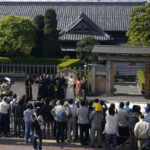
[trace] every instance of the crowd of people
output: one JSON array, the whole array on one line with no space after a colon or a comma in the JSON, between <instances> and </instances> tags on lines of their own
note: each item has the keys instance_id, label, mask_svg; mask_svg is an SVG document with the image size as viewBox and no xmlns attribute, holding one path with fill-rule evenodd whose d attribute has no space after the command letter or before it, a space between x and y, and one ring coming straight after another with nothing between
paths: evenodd
<instances>
[{"instance_id":1,"label":"crowd of people","mask_svg":"<svg viewBox=\"0 0 150 150\"><path fill-rule=\"evenodd\" d=\"M104 146L106 150L111 150L111 144L114 150L118 147L116 146L129 142L131 149L135 150L139 150L150 149L150 103L145 107L145 111L143 114L141 111L141 107L138 105L134 105L130 108L130 102L120 102L118 109L113 102L108 105L103 101L98 99L92 100L86 100L84 96L84 91L82 97L79 93L82 84L79 79L75 82L71 76L68 79L68 84L65 91L63 87L64 80L66 80L61 73L60 77L58 77L59 83L53 86L52 89L50 79L55 79L54 83L57 82L55 77L50 77L49 81L44 75L36 81L39 83L38 101L29 101L32 99L31 90L33 82L30 76L28 76L25 82L26 88L26 95L24 95L20 98L18 98L17 94L1 95L0 110L0 136L8 136L13 133L16 138L24 137L25 144L26 143L32 142L34 150L42 150L42 139L46 139L55 138L57 143L61 143L66 142L70 143L78 141L84 146L89 145L92 147L102 147ZM45 91L49 91L51 89L57 93L52 95L48 95ZM75 89L67 89L68 88L74 88L74 84L76 84L76 93L70 93ZM50 84L44 87L41 87L43 83L48 83ZM57 91L55 91L55 86L57 85ZM38 138L38 144L36 143Z\"/></svg>"}]
</instances>

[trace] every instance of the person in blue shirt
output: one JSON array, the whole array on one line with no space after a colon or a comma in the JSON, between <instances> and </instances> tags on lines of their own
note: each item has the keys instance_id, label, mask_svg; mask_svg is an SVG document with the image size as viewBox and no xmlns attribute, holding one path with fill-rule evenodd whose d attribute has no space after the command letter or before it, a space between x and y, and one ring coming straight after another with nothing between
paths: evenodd
<instances>
[{"instance_id":1,"label":"person in blue shirt","mask_svg":"<svg viewBox=\"0 0 150 150\"><path fill-rule=\"evenodd\" d=\"M128 100L125 104L124 109L125 110L129 113L133 110L129 107L130 103Z\"/></svg>"}]
</instances>

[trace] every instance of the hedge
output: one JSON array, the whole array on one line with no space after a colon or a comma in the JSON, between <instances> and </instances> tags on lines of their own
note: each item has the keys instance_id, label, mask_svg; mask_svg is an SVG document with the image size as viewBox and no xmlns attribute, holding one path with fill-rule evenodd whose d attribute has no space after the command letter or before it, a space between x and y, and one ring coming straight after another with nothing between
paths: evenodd
<instances>
[{"instance_id":1,"label":"hedge","mask_svg":"<svg viewBox=\"0 0 150 150\"><path fill-rule=\"evenodd\" d=\"M57 71L59 68L63 69L61 68L70 67L79 67L80 65L80 59L67 59L51 58L40 58L28 57L24 58L26 57L21 58L23 57L16 58L2 57L0 57L0 63L8 63L12 64L10 63L18 64L16 63L22 64L20 63L25 64L56 64L57 66Z\"/></svg>"},{"instance_id":2,"label":"hedge","mask_svg":"<svg viewBox=\"0 0 150 150\"><path fill-rule=\"evenodd\" d=\"M62 69L68 67L79 67L80 65L80 59L67 59L69 60L61 63L57 66L57 71L59 68Z\"/></svg>"},{"instance_id":3,"label":"hedge","mask_svg":"<svg viewBox=\"0 0 150 150\"><path fill-rule=\"evenodd\" d=\"M142 70L138 70L137 73L138 82L140 86L141 90L144 90L145 79L144 74Z\"/></svg>"},{"instance_id":4,"label":"hedge","mask_svg":"<svg viewBox=\"0 0 150 150\"><path fill-rule=\"evenodd\" d=\"M55 64L57 65L63 62L68 61L68 59L51 58L37 58L31 57L23 58L25 57L21 58L23 57L16 58L2 57L0 57L0 63L17 63L30 64L28 63L33 64Z\"/></svg>"}]
</instances>

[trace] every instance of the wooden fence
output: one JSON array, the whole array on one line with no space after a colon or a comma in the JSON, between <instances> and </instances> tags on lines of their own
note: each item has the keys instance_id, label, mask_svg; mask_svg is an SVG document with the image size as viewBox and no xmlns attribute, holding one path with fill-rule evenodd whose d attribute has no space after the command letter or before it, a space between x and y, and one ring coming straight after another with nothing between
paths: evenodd
<instances>
[{"instance_id":1,"label":"wooden fence","mask_svg":"<svg viewBox=\"0 0 150 150\"><path fill-rule=\"evenodd\" d=\"M5 74L10 75L23 76L27 74L35 75L36 76L42 74L44 72L48 74L56 74L56 65L50 65L44 64L46 65L38 64L13 64L1 63L0 66L0 73L1 75Z\"/></svg>"}]
</instances>

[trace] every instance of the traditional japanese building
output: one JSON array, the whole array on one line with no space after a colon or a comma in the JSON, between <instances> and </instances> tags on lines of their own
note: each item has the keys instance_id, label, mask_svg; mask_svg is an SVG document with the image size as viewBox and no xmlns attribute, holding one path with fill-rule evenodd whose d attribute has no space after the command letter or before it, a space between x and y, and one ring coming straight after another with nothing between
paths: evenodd
<instances>
[{"instance_id":1,"label":"traditional japanese building","mask_svg":"<svg viewBox=\"0 0 150 150\"><path fill-rule=\"evenodd\" d=\"M125 34L129 27L130 23L129 18L130 20L130 15L134 7L139 6L143 6L146 2L141 1L127 2L126 1L122 2L87 2L83 1L79 2L75 1L71 2L57 1L43 1L22 2L18 1L14 2L7 2L3 0L5 2L0 2L0 17L5 16L12 14L19 16L26 16L32 19L38 14L44 15L45 10L52 7L56 11L58 23L57 29L59 30L59 38L61 42L62 51L75 51L76 42L81 40L87 36L92 36L103 45L120 45L124 44L127 40Z\"/></svg>"}]
</instances>

